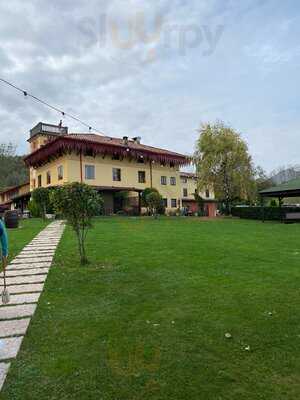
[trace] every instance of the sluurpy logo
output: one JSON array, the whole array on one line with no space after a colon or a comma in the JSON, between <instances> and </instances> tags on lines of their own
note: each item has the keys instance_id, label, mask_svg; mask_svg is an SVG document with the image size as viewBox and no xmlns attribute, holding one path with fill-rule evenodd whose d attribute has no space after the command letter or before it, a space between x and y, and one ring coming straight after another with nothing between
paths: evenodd
<instances>
[{"instance_id":1,"label":"sluurpy logo","mask_svg":"<svg viewBox=\"0 0 300 400\"><path fill-rule=\"evenodd\" d=\"M157 13L152 16L141 10L119 15L113 7L108 9L105 13L100 14L98 18L86 18L80 21L79 28L81 42L85 47L97 46L107 57L120 63L128 63L136 65L141 65L150 64L165 56L167 52L171 52L181 56L186 56L191 49L199 49L199 55L206 57L212 55L215 51L224 31L224 25L219 25L213 26L188 23L173 23L162 13Z\"/></svg>"}]
</instances>

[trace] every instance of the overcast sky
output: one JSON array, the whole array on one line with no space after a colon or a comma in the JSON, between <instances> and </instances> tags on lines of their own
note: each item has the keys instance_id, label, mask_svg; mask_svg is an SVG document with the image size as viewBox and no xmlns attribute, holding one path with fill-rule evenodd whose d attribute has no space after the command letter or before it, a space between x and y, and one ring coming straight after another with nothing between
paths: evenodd
<instances>
[{"instance_id":1,"label":"overcast sky","mask_svg":"<svg viewBox=\"0 0 300 400\"><path fill-rule=\"evenodd\" d=\"M222 120L231 125L247 140L254 161L269 171L279 165L300 163L299 69L300 59L300 5L298 0L154 0L102 0L53 0L48 2L41 0L11 0L1 2L0 77L10 81L85 121L110 136L142 136L143 143L171 149L179 152L192 154L197 136L197 129L201 122ZM11 141L17 144L19 153L26 153L28 132L39 121L58 123L61 116L13 90L0 84L0 111L1 123L0 138L2 142ZM87 129L66 118L64 122L72 132L83 132Z\"/></svg>"}]
</instances>

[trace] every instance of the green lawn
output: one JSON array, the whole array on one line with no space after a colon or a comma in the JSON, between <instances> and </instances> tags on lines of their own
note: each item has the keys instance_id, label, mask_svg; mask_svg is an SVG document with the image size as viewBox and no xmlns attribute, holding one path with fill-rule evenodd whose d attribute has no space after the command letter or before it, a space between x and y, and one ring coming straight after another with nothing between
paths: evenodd
<instances>
[{"instance_id":1,"label":"green lawn","mask_svg":"<svg viewBox=\"0 0 300 400\"><path fill-rule=\"evenodd\" d=\"M300 226L233 220L205 221L175 218L157 220L143 219L99 219L88 237L88 250L92 263L87 267L79 267L76 242L71 230L67 229L56 255L55 264L48 277L46 287L17 360L13 364L0 399L21 400L109 400L187 399L204 400L296 400L300 397ZM231 333L232 339L225 339L225 332Z\"/></svg>"},{"instance_id":2,"label":"green lawn","mask_svg":"<svg viewBox=\"0 0 300 400\"><path fill-rule=\"evenodd\" d=\"M22 248L34 238L48 223L40 219L27 219L20 221L19 228L15 229L8 229L7 231L9 242L9 260L13 259L22 249ZM3 269L1 265L0 270Z\"/></svg>"}]
</instances>

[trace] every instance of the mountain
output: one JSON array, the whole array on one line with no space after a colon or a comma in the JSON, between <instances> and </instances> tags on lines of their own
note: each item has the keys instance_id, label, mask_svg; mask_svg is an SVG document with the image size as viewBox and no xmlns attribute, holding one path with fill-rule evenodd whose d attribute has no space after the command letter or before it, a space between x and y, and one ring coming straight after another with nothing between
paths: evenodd
<instances>
[{"instance_id":1,"label":"mountain","mask_svg":"<svg viewBox=\"0 0 300 400\"><path fill-rule=\"evenodd\" d=\"M287 182L289 181L300 177L300 168L299 164L294 166L286 167L281 167L271 173L271 178L272 180L276 185Z\"/></svg>"}]
</instances>

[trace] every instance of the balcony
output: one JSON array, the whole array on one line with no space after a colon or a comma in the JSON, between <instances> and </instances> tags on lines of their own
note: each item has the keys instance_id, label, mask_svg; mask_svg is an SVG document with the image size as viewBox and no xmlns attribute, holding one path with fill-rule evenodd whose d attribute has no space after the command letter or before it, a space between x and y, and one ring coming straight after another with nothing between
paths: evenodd
<instances>
[{"instance_id":1,"label":"balcony","mask_svg":"<svg viewBox=\"0 0 300 400\"><path fill-rule=\"evenodd\" d=\"M43 134L60 135L64 135L68 134L68 127L65 127L57 125L48 124L41 122L35 126L35 127L30 130L30 138L38 134Z\"/></svg>"}]
</instances>

